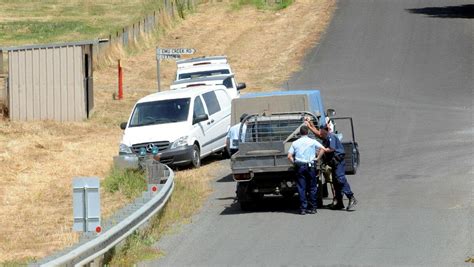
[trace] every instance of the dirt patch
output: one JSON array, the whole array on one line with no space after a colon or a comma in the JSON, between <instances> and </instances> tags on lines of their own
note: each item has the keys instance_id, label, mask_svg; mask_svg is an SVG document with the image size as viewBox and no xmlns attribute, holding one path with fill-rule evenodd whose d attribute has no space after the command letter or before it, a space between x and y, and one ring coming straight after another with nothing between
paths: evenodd
<instances>
[{"instance_id":1,"label":"dirt patch","mask_svg":"<svg viewBox=\"0 0 474 267\"><path fill-rule=\"evenodd\" d=\"M286 9L278 11L258 10L251 7L244 7L239 10L232 10L230 3L224 2L200 5L196 12L157 39L146 40L152 44L141 52L122 59L124 70L125 99L121 101L112 101L112 94L117 89L116 67L105 67L95 73L95 88L96 106L94 116L88 121L77 123L36 122L20 123L0 121L0 262L42 257L75 242L78 236L72 232L72 178L76 176L95 176L104 177L111 165L113 156L117 154L121 133L118 123L127 119L131 108L137 99L156 91L156 76L155 47L191 47L198 51L197 55L227 55L238 80L248 84L246 91L272 90L277 87L298 69L305 52L318 41L321 33L326 27L335 8L335 0L299 0ZM102 192L102 211L106 216L128 201L121 195ZM172 82L175 71L175 62L162 62L162 84L165 88ZM186 176L193 175L193 171L180 172L179 179L186 181ZM203 186L208 188L208 180L200 180ZM205 170L214 166L212 162Z\"/></svg>"}]
</instances>

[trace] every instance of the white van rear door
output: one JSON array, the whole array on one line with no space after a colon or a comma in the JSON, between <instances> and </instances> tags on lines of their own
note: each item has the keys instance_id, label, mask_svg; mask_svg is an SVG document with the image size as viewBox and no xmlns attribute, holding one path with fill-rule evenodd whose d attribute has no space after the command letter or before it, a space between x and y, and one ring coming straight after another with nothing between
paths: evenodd
<instances>
[{"instance_id":1,"label":"white van rear door","mask_svg":"<svg viewBox=\"0 0 474 267\"><path fill-rule=\"evenodd\" d=\"M225 140L227 133L227 128L223 122L225 114L224 110L227 110L227 105L224 103L220 103L218 98L216 92L221 91L225 93L224 89L220 89L208 92L203 94L203 97L207 107L210 119L210 126L209 133L207 133L210 137L209 143L205 144L210 147L212 151L217 151L225 146Z\"/></svg>"},{"instance_id":2,"label":"white van rear door","mask_svg":"<svg viewBox=\"0 0 474 267\"><path fill-rule=\"evenodd\" d=\"M213 127L213 133L214 137L213 140L215 143L213 146L213 151L219 150L225 147L226 136L230 126L231 98L228 93L226 89L218 89L214 91L209 95L215 95L217 102L219 106L219 111L213 114L214 123Z\"/></svg>"},{"instance_id":3,"label":"white van rear door","mask_svg":"<svg viewBox=\"0 0 474 267\"><path fill-rule=\"evenodd\" d=\"M225 147L225 142L227 134L228 130L229 132L231 117L231 102L233 97L230 95L228 89L220 89L215 91L217 97L220 105L221 107L221 111L219 115L219 120L218 125L219 131L223 132L220 136L222 137L219 142L218 147L219 149L221 145Z\"/></svg>"},{"instance_id":4,"label":"white van rear door","mask_svg":"<svg viewBox=\"0 0 474 267\"><path fill-rule=\"evenodd\" d=\"M193 131L192 135L196 138L199 143L201 151L201 155L207 154L211 152L212 151L208 148L210 147L205 147L204 144L208 143L210 139L209 135L206 133L208 132L211 125L209 124L210 120L210 117L209 120L200 122L193 125ZM202 115L207 114L201 97L197 96L194 100L193 113L193 119L200 115Z\"/></svg>"}]
</instances>

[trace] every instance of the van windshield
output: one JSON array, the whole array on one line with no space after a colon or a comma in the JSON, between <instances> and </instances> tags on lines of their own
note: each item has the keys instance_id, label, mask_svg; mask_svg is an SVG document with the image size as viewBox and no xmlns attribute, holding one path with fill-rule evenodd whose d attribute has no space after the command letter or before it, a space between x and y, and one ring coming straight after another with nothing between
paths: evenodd
<instances>
[{"instance_id":1,"label":"van windshield","mask_svg":"<svg viewBox=\"0 0 474 267\"><path fill-rule=\"evenodd\" d=\"M226 74L230 74L230 73L229 69L217 69L219 70L214 70L195 72L185 73L179 74L178 80L187 79L191 79L195 78L212 76Z\"/></svg>"},{"instance_id":2,"label":"van windshield","mask_svg":"<svg viewBox=\"0 0 474 267\"><path fill-rule=\"evenodd\" d=\"M130 127L134 127L147 125L160 124L179 122L186 121L188 117L188 114L190 102L190 98L184 98L180 99L162 100L158 101L141 103L137 104L133 112L132 119L131 117Z\"/></svg>"}]
</instances>

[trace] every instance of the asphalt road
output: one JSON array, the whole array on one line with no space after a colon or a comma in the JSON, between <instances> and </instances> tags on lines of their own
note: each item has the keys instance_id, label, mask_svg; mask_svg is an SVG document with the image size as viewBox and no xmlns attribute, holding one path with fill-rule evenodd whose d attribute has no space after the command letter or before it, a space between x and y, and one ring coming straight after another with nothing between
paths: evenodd
<instances>
[{"instance_id":1,"label":"asphalt road","mask_svg":"<svg viewBox=\"0 0 474 267\"><path fill-rule=\"evenodd\" d=\"M383 266L390 265L416 265L445 266L462 265L467 257L474 257L474 167L473 72L474 12L473 5L462 7L470 1L387 1L340 0L332 23L321 44L310 53L305 61L303 70L287 82L290 89L321 88L326 106L335 108L338 114L352 116L356 125L356 137L360 145L362 157L360 172L348 178L360 204L354 212L320 210L319 214L302 216L295 214L297 203L285 203L278 199L268 199L256 212L242 213L233 201L235 186L227 172L221 173L215 184L215 192L206 204L202 212L176 234L168 236L156 245L167 254L158 261L142 263L141 265L184 266L240 266L363 265Z\"/></svg>"}]
</instances>

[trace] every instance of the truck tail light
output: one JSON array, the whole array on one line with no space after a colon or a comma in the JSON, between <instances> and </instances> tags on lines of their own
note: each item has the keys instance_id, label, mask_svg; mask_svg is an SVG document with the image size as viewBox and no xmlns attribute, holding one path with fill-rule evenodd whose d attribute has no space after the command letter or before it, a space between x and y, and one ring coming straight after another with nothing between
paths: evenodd
<instances>
[{"instance_id":1,"label":"truck tail light","mask_svg":"<svg viewBox=\"0 0 474 267\"><path fill-rule=\"evenodd\" d=\"M252 178L250 173L243 173L239 174L234 174L234 176L233 174L234 180L238 181L245 180L250 180Z\"/></svg>"}]
</instances>

